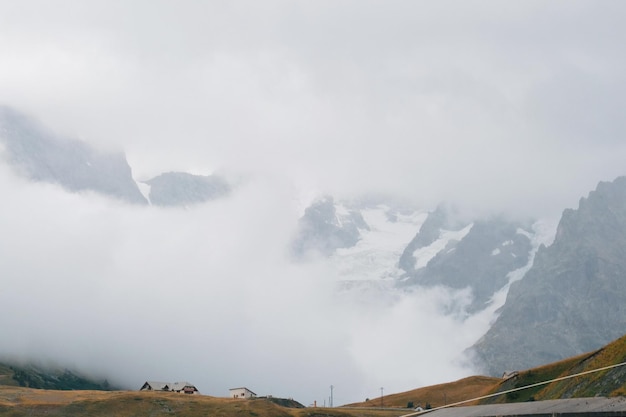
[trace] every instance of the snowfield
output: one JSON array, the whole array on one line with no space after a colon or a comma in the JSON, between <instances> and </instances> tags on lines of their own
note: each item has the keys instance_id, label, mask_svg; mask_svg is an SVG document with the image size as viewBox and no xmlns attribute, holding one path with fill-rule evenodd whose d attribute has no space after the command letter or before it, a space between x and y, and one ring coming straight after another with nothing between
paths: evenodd
<instances>
[{"instance_id":1,"label":"snowfield","mask_svg":"<svg viewBox=\"0 0 626 417\"><path fill-rule=\"evenodd\" d=\"M350 248L338 249L330 260L342 281L356 281L398 278L403 271L399 269L397 263L405 248L418 232L428 214L426 211L418 211L408 215L393 213L388 206L381 205L374 208L362 210L361 213L370 230L360 229L361 239L356 245ZM338 214L344 211L337 209Z\"/></svg>"}]
</instances>

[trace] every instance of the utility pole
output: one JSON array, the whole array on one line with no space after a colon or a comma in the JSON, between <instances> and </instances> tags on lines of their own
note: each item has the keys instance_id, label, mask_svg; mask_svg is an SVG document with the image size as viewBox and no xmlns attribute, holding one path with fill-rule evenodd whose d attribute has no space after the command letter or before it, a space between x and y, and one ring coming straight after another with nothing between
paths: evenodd
<instances>
[{"instance_id":1,"label":"utility pole","mask_svg":"<svg viewBox=\"0 0 626 417\"><path fill-rule=\"evenodd\" d=\"M383 406L383 387L380 388L381 392L381 409Z\"/></svg>"},{"instance_id":2,"label":"utility pole","mask_svg":"<svg viewBox=\"0 0 626 417\"><path fill-rule=\"evenodd\" d=\"M332 409L333 405L333 390L334 386L332 384L330 387L330 406Z\"/></svg>"}]
</instances>

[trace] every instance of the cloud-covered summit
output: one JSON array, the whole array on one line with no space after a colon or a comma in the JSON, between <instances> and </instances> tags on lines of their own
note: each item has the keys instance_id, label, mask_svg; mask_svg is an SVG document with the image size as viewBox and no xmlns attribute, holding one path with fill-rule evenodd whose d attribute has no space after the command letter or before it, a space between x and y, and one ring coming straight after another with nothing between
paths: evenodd
<instances>
[{"instance_id":1,"label":"cloud-covered summit","mask_svg":"<svg viewBox=\"0 0 626 417\"><path fill-rule=\"evenodd\" d=\"M84 4L29 0L0 3L0 47L4 53L0 72L0 94L4 102L31 113L64 136L85 138L103 148L125 151L137 179L148 179L168 171L210 174L219 169L288 177L304 189L332 195L357 195L370 191L409 195L426 207L452 199L473 210L515 211L524 215L556 215L599 181L620 176L626 152L622 139L626 132L620 109L624 107L625 64L622 51L626 33L619 18L625 12L623 3L589 1L504 3L497 1L469 2L347 1L340 4L324 1L297 5L278 0L262 6L248 0L230 4L154 1L94 1Z\"/></svg>"}]
</instances>

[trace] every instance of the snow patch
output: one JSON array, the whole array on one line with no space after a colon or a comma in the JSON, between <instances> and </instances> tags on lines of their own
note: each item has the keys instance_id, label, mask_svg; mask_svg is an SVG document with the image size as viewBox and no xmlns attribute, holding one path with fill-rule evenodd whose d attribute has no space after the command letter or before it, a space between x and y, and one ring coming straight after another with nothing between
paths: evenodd
<instances>
[{"instance_id":1,"label":"snow patch","mask_svg":"<svg viewBox=\"0 0 626 417\"><path fill-rule=\"evenodd\" d=\"M338 205L335 205L335 213L334 224L338 226L339 227L343 227L344 223L344 219L349 219L350 217L350 212L346 206L340 204L336 204Z\"/></svg>"},{"instance_id":2,"label":"snow patch","mask_svg":"<svg viewBox=\"0 0 626 417\"><path fill-rule=\"evenodd\" d=\"M146 199L149 203L150 204L151 204L150 197L149 198L150 194L151 187L149 184L142 182L135 181L141 193Z\"/></svg>"},{"instance_id":3,"label":"snow patch","mask_svg":"<svg viewBox=\"0 0 626 417\"><path fill-rule=\"evenodd\" d=\"M369 231L361 229L361 238L354 247L346 248L339 248L330 260L338 274L341 281L358 281L397 278L404 272L398 268L397 263L405 248L417 233L427 216L427 212L414 212L410 214L396 215L394 221L390 221L388 214L390 210L387 206L381 205L376 207L361 210L361 215L369 227ZM345 210L338 207L337 212Z\"/></svg>"},{"instance_id":4,"label":"snow patch","mask_svg":"<svg viewBox=\"0 0 626 417\"><path fill-rule=\"evenodd\" d=\"M548 245L553 241L556 233L556 223L552 221L537 221L532 227L534 233L530 233L522 229L518 229L518 233L528 236L532 245L527 264L522 267L507 273L508 283L492 296L491 300L486 303L490 306L485 310L490 312L489 327L496 320L499 314L499 310L504 304L506 300L510 286L514 282L521 280L534 264L534 259L538 249L542 245Z\"/></svg>"},{"instance_id":5,"label":"snow patch","mask_svg":"<svg viewBox=\"0 0 626 417\"><path fill-rule=\"evenodd\" d=\"M446 248L451 241L460 241L467 235L473 226L473 222L463 229L456 231L441 230L439 238L428 246L420 248L414 251L413 255L416 260L415 268L416 270L424 267L439 253Z\"/></svg>"},{"instance_id":6,"label":"snow patch","mask_svg":"<svg viewBox=\"0 0 626 417\"><path fill-rule=\"evenodd\" d=\"M498 248L494 249L491 253L491 256L496 256L500 254L501 252L502 251Z\"/></svg>"},{"instance_id":7,"label":"snow patch","mask_svg":"<svg viewBox=\"0 0 626 417\"><path fill-rule=\"evenodd\" d=\"M350 212L347 207L341 204L337 204L336 206L335 204L335 211L337 216L349 216L350 214Z\"/></svg>"}]
</instances>

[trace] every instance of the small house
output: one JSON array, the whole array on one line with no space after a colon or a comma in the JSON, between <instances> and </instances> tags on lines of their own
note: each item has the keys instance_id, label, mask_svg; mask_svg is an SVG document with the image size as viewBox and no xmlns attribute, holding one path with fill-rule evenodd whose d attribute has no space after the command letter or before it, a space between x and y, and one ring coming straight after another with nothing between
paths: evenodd
<instances>
[{"instance_id":1,"label":"small house","mask_svg":"<svg viewBox=\"0 0 626 417\"><path fill-rule=\"evenodd\" d=\"M246 399L254 398L258 395L255 393L248 389L244 387L239 387L241 388L232 388L229 390L231 398Z\"/></svg>"},{"instance_id":2,"label":"small house","mask_svg":"<svg viewBox=\"0 0 626 417\"><path fill-rule=\"evenodd\" d=\"M139 391L165 391L181 393L188 394L200 394L196 387L188 382L176 382L172 383L164 382L150 381L146 381Z\"/></svg>"},{"instance_id":3,"label":"small house","mask_svg":"<svg viewBox=\"0 0 626 417\"><path fill-rule=\"evenodd\" d=\"M146 381L140 389L140 391L170 391L169 385L170 384L165 382L151 381Z\"/></svg>"},{"instance_id":4,"label":"small house","mask_svg":"<svg viewBox=\"0 0 626 417\"><path fill-rule=\"evenodd\" d=\"M518 376L520 372L516 371L505 371L502 376L503 381L504 380L507 380Z\"/></svg>"},{"instance_id":5,"label":"small house","mask_svg":"<svg viewBox=\"0 0 626 417\"><path fill-rule=\"evenodd\" d=\"M176 382L170 385L171 392L172 391L187 394L198 394L199 392L196 387L188 382Z\"/></svg>"}]
</instances>

